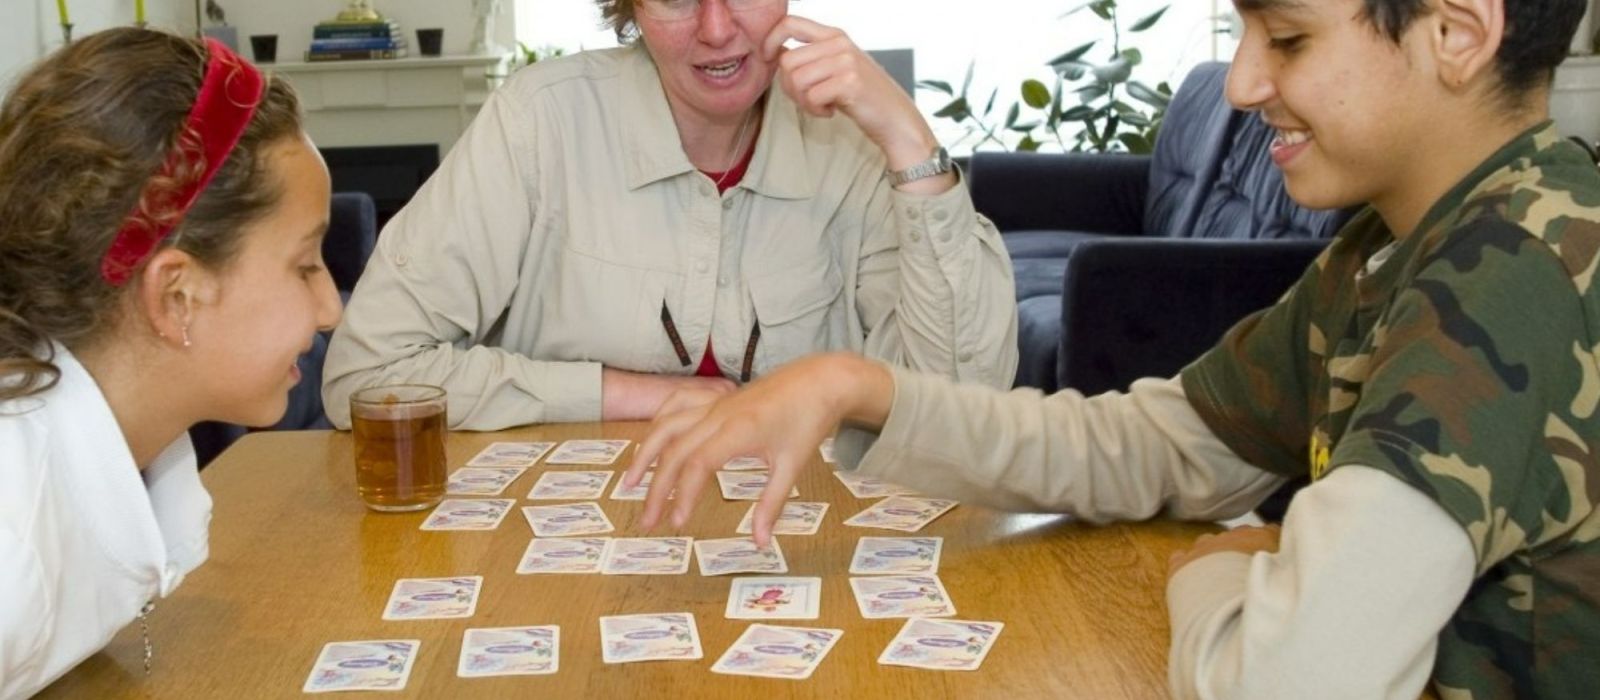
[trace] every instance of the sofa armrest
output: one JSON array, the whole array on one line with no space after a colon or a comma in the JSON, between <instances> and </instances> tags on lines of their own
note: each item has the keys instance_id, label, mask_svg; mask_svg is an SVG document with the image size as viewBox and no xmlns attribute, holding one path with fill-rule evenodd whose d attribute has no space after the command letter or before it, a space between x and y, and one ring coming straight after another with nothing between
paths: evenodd
<instances>
[{"instance_id":1,"label":"sofa armrest","mask_svg":"<svg viewBox=\"0 0 1600 700\"><path fill-rule=\"evenodd\" d=\"M1149 376L1170 377L1212 347L1228 329L1248 314L1274 304L1330 241L1326 240L1237 240L1144 238L1107 238L1081 242L1066 264L1061 311L1061 340L1057 358L1057 383L1090 394L1126 389L1133 380Z\"/></svg>"},{"instance_id":2,"label":"sofa armrest","mask_svg":"<svg viewBox=\"0 0 1600 700\"><path fill-rule=\"evenodd\" d=\"M1142 234L1150 157L1121 154L1081 154L980 152L973 154L969 167L969 187L976 210L990 219L1000 231L1064 229L1096 233L1132 235Z\"/></svg>"}]
</instances>

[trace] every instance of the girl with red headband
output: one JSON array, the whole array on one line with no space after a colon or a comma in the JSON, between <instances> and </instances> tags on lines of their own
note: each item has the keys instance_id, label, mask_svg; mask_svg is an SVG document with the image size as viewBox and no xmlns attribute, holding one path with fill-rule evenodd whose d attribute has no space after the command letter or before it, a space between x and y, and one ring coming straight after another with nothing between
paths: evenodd
<instances>
[{"instance_id":1,"label":"girl with red headband","mask_svg":"<svg viewBox=\"0 0 1600 700\"><path fill-rule=\"evenodd\" d=\"M288 390L299 380L296 358L310 346L315 331L336 325L340 312L337 294L320 258L331 190L326 168L302 129L297 100L286 84L265 76L222 46L143 29L114 29L69 44L24 75L0 108L0 484L0 698L34 693L104 646L117 631L143 615L206 557L211 501L201 484L186 429L203 419L269 426L285 412Z\"/></svg>"}]
</instances>

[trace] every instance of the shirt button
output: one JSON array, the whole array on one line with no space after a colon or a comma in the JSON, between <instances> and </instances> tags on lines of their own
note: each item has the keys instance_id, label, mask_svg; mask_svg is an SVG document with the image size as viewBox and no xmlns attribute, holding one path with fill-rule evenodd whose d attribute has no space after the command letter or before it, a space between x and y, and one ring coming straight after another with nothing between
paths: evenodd
<instances>
[{"instance_id":1,"label":"shirt button","mask_svg":"<svg viewBox=\"0 0 1600 700\"><path fill-rule=\"evenodd\" d=\"M960 362L965 363L971 362L973 357L972 353L969 351L964 351L959 354L958 359Z\"/></svg>"},{"instance_id":2,"label":"shirt button","mask_svg":"<svg viewBox=\"0 0 1600 700\"><path fill-rule=\"evenodd\" d=\"M906 216L911 220L918 220L920 216L920 212L914 207L907 206L906 211Z\"/></svg>"},{"instance_id":3,"label":"shirt button","mask_svg":"<svg viewBox=\"0 0 1600 700\"><path fill-rule=\"evenodd\" d=\"M733 206L733 200L730 198L726 198L722 200L722 208L725 210L730 210Z\"/></svg>"},{"instance_id":4,"label":"shirt button","mask_svg":"<svg viewBox=\"0 0 1600 700\"><path fill-rule=\"evenodd\" d=\"M710 267L708 261L702 260L696 263L696 268L697 272L704 273L708 271Z\"/></svg>"},{"instance_id":5,"label":"shirt button","mask_svg":"<svg viewBox=\"0 0 1600 700\"><path fill-rule=\"evenodd\" d=\"M947 211L939 210L935 210L932 214L932 219L938 222L944 222L948 217Z\"/></svg>"},{"instance_id":6,"label":"shirt button","mask_svg":"<svg viewBox=\"0 0 1600 700\"><path fill-rule=\"evenodd\" d=\"M407 265L408 261L408 257L403 254L395 256L394 261L396 265L402 267Z\"/></svg>"},{"instance_id":7,"label":"shirt button","mask_svg":"<svg viewBox=\"0 0 1600 700\"><path fill-rule=\"evenodd\" d=\"M719 277L719 286L724 287L729 286L731 282L730 277L726 276Z\"/></svg>"},{"instance_id":8,"label":"shirt button","mask_svg":"<svg viewBox=\"0 0 1600 700\"><path fill-rule=\"evenodd\" d=\"M947 230L943 230L939 235L939 240L942 242L947 243L951 240L952 236L951 232Z\"/></svg>"},{"instance_id":9,"label":"shirt button","mask_svg":"<svg viewBox=\"0 0 1600 700\"><path fill-rule=\"evenodd\" d=\"M910 233L910 237L913 242L920 242L921 238L921 233L917 231L913 231Z\"/></svg>"}]
</instances>

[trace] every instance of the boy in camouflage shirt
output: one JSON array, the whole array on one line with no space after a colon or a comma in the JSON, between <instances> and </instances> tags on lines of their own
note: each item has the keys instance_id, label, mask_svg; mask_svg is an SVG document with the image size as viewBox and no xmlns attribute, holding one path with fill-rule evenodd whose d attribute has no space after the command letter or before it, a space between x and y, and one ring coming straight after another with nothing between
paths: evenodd
<instances>
[{"instance_id":1,"label":"boy in camouflage shirt","mask_svg":"<svg viewBox=\"0 0 1600 700\"><path fill-rule=\"evenodd\" d=\"M1093 520L1154 516L1212 519L1243 514L1289 478L1310 476L1281 525L1206 537L1174 560L1168 591L1173 633L1170 685L1176 697L1416 697L1431 676L1441 697L1594 697L1600 682L1600 289L1600 174L1581 149L1560 139L1547 117L1548 88L1584 10L1582 0L1235 0L1246 27L1229 79L1228 98L1280 130L1272 152L1296 201L1318 209L1369 203L1278 304L1239 323L1215 348L1172 380L1141 380L1125 394L996 394L841 354L797 362L728 398L675 398L641 449L629 479L660 454L643 523L658 520L675 485L680 523L710 471L734 454L763 453L776 467L754 520L758 540L766 536L805 453L843 418L877 432L842 432L835 453L865 473L933 493L1015 510L1059 510Z\"/></svg>"}]
</instances>

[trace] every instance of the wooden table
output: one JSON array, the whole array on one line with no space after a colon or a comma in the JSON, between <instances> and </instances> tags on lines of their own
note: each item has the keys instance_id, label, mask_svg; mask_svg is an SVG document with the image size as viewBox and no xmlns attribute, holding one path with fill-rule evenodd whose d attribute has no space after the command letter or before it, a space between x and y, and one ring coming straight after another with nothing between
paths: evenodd
<instances>
[{"instance_id":1,"label":"wooden table","mask_svg":"<svg viewBox=\"0 0 1600 700\"><path fill-rule=\"evenodd\" d=\"M841 522L871 503L854 497L823 468L810 469L798 483L802 500L832 503L818 535L782 537L791 575L824 578L820 619L774 623L839 628L846 633L808 681L774 680L713 674L708 668L751 622L723 618L730 577L672 576L516 575L515 567L532 535L520 512L514 512L493 532L424 532L417 529L426 514L369 513L355 495L351 436L335 432L277 432L245 436L201 474L215 501L210 558L149 616L155 669L145 677L137 624L39 696L85 698L244 698L297 696L325 642L393 638L421 639L419 655L403 693L372 693L376 697L611 697L780 698L792 697L1164 698L1169 633L1164 602L1164 572L1169 553L1186 546L1210 526L1161 522L1090 527L1056 516L1003 514L962 505L917 533L946 538L940 573L962 619L1002 621L1007 626L977 672L943 672L877 665L876 660L904 620L864 620L849 590L847 568L858 536L905 534L845 527ZM556 675L462 679L455 673L463 632L469 627L560 624L560 670ZM697 661L602 664L597 619L602 615L684 611L695 614L706 657ZM397 578L482 574L485 588L473 618L386 623L379 616ZM491 433L453 433L447 447L454 468L492 441L641 437L644 424L569 424ZM731 536L750 502L722 502L713 485L684 534L709 538ZM641 503L608 499L599 503L618 527L615 536L636 536ZM503 497L523 498L545 467L541 464L514 482Z\"/></svg>"}]
</instances>

